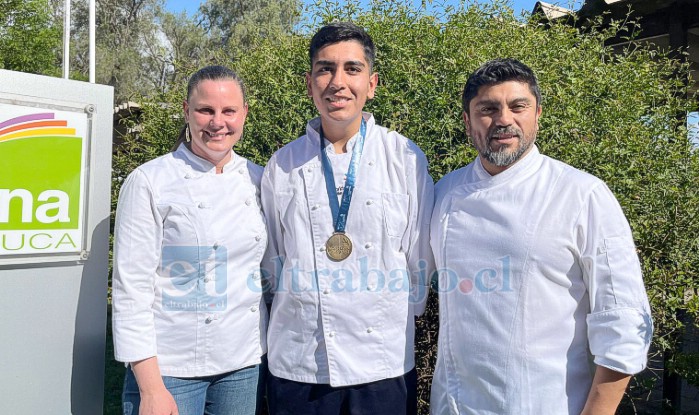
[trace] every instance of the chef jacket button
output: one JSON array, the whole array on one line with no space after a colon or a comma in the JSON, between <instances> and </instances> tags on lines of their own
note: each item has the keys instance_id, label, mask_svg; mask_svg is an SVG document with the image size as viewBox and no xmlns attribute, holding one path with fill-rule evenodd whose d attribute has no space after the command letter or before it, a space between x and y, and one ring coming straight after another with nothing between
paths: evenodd
<instances>
[{"instance_id":1,"label":"chef jacket button","mask_svg":"<svg viewBox=\"0 0 699 415\"><path fill-rule=\"evenodd\" d=\"M259 309L255 306L252 306L250 309L251 312L255 312Z\"/></svg>"},{"instance_id":2,"label":"chef jacket button","mask_svg":"<svg viewBox=\"0 0 699 415\"><path fill-rule=\"evenodd\" d=\"M330 291L328 288L325 288L323 292L323 294L327 295L328 293L329 295Z\"/></svg>"},{"instance_id":3,"label":"chef jacket button","mask_svg":"<svg viewBox=\"0 0 699 415\"><path fill-rule=\"evenodd\" d=\"M312 167L309 167L305 170L310 173L310 171L311 173L313 169L312 168Z\"/></svg>"},{"instance_id":4,"label":"chef jacket button","mask_svg":"<svg viewBox=\"0 0 699 415\"><path fill-rule=\"evenodd\" d=\"M372 205L374 203L373 200L367 200L366 203L366 205Z\"/></svg>"},{"instance_id":5,"label":"chef jacket button","mask_svg":"<svg viewBox=\"0 0 699 415\"><path fill-rule=\"evenodd\" d=\"M366 249L370 249L374 246L370 243L366 243L365 246Z\"/></svg>"},{"instance_id":6,"label":"chef jacket button","mask_svg":"<svg viewBox=\"0 0 699 415\"><path fill-rule=\"evenodd\" d=\"M246 201L245 199L245 205L250 206L252 203L251 199L247 199Z\"/></svg>"},{"instance_id":7,"label":"chef jacket button","mask_svg":"<svg viewBox=\"0 0 699 415\"><path fill-rule=\"evenodd\" d=\"M210 324L213 321L212 316L211 318L210 316L206 318L205 321L206 324Z\"/></svg>"},{"instance_id":8,"label":"chef jacket button","mask_svg":"<svg viewBox=\"0 0 699 415\"><path fill-rule=\"evenodd\" d=\"M197 205L198 208L204 208L204 203L202 202L198 202Z\"/></svg>"},{"instance_id":9,"label":"chef jacket button","mask_svg":"<svg viewBox=\"0 0 699 415\"><path fill-rule=\"evenodd\" d=\"M189 173L186 173L184 177L186 179L191 179L192 177L193 176Z\"/></svg>"},{"instance_id":10,"label":"chef jacket button","mask_svg":"<svg viewBox=\"0 0 699 415\"><path fill-rule=\"evenodd\" d=\"M366 332L368 333L372 333L373 332L373 328L372 327L368 327L370 328L367 328Z\"/></svg>"},{"instance_id":11,"label":"chef jacket button","mask_svg":"<svg viewBox=\"0 0 699 415\"><path fill-rule=\"evenodd\" d=\"M211 281L211 277L205 277L203 281L206 283L210 282Z\"/></svg>"},{"instance_id":12,"label":"chef jacket button","mask_svg":"<svg viewBox=\"0 0 699 415\"><path fill-rule=\"evenodd\" d=\"M374 161L369 161L368 164L369 166L373 166L374 165Z\"/></svg>"},{"instance_id":13,"label":"chef jacket button","mask_svg":"<svg viewBox=\"0 0 699 415\"><path fill-rule=\"evenodd\" d=\"M319 209L320 206L317 204L316 204L312 206L312 210L316 210Z\"/></svg>"},{"instance_id":14,"label":"chef jacket button","mask_svg":"<svg viewBox=\"0 0 699 415\"><path fill-rule=\"evenodd\" d=\"M332 330L329 334L329 338L330 336L331 338L335 336L335 332L333 331Z\"/></svg>"},{"instance_id":15,"label":"chef jacket button","mask_svg":"<svg viewBox=\"0 0 699 415\"><path fill-rule=\"evenodd\" d=\"M262 238L260 235L256 235L254 239L255 239L255 241L259 242Z\"/></svg>"},{"instance_id":16,"label":"chef jacket button","mask_svg":"<svg viewBox=\"0 0 699 415\"><path fill-rule=\"evenodd\" d=\"M245 171L244 168L241 168L238 170L239 174L244 174Z\"/></svg>"},{"instance_id":17,"label":"chef jacket button","mask_svg":"<svg viewBox=\"0 0 699 415\"><path fill-rule=\"evenodd\" d=\"M368 285L367 288L368 291L373 291L375 288L375 286L373 285Z\"/></svg>"},{"instance_id":18,"label":"chef jacket button","mask_svg":"<svg viewBox=\"0 0 699 415\"><path fill-rule=\"evenodd\" d=\"M319 249L319 251L324 252L325 252L326 249L325 246L321 246Z\"/></svg>"},{"instance_id":19,"label":"chef jacket button","mask_svg":"<svg viewBox=\"0 0 699 415\"><path fill-rule=\"evenodd\" d=\"M213 245L213 249L215 250L219 248L220 246L218 242L215 242Z\"/></svg>"}]
</instances>

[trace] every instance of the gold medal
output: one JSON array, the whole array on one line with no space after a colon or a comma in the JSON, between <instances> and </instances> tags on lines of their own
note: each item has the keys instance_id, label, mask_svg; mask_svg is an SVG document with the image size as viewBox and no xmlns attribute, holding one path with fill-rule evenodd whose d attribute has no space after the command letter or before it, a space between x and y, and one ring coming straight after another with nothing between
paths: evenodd
<instances>
[{"instance_id":1,"label":"gold medal","mask_svg":"<svg viewBox=\"0 0 699 415\"><path fill-rule=\"evenodd\" d=\"M349 237L344 233L336 232L326 241L326 251L329 258L334 261L340 261L344 260L349 257L352 251L352 243Z\"/></svg>"}]
</instances>

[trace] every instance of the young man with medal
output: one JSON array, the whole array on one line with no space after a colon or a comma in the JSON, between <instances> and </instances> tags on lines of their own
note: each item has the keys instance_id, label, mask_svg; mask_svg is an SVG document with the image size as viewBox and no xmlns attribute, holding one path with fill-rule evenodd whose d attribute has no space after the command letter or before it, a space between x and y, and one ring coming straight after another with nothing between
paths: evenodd
<instances>
[{"instance_id":1,"label":"young man with medal","mask_svg":"<svg viewBox=\"0 0 699 415\"><path fill-rule=\"evenodd\" d=\"M313 37L309 50L311 69L306 76L308 94L321 115L307 123L306 134L276 152L267 164L262 181L262 201L271 238L266 264L273 297L268 337L269 351L268 397L271 414L403 414L416 412L416 376L414 358L414 319L423 312L434 263L429 244L429 221L433 204L433 182L428 173L426 157L414 143L399 134L377 125L372 115L362 111L367 100L373 98L379 77L373 70L375 51L372 40L364 30L351 23L334 23L321 28Z\"/></svg>"}]
</instances>

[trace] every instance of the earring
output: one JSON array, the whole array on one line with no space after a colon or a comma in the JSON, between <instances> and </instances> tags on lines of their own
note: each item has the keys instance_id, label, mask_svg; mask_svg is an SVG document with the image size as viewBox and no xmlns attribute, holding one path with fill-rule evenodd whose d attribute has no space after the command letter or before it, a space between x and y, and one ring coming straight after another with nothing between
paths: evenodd
<instances>
[{"instance_id":1,"label":"earring","mask_svg":"<svg viewBox=\"0 0 699 415\"><path fill-rule=\"evenodd\" d=\"M186 126L185 133L185 140L187 143L191 142L191 135L188 123Z\"/></svg>"}]
</instances>

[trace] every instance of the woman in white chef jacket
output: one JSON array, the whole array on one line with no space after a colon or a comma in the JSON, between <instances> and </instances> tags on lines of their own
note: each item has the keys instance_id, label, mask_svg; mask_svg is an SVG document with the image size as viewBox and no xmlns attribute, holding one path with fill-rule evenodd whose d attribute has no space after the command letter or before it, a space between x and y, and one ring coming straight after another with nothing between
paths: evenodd
<instances>
[{"instance_id":1,"label":"woman in white chef jacket","mask_svg":"<svg viewBox=\"0 0 699 415\"><path fill-rule=\"evenodd\" d=\"M135 169L125 181L120 192L115 229L113 291L113 328L116 359L128 364L123 394L124 414L203 414L205 409L207 414L254 414L261 395L267 316L259 287L259 266L267 243L265 226L259 203L259 184L263 169L233 152L232 148L241 137L248 109L241 79L231 69L211 65L196 72L189 81L186 100L183 105L185 125L174 150Z\"/></svg>"}]
</instances>

